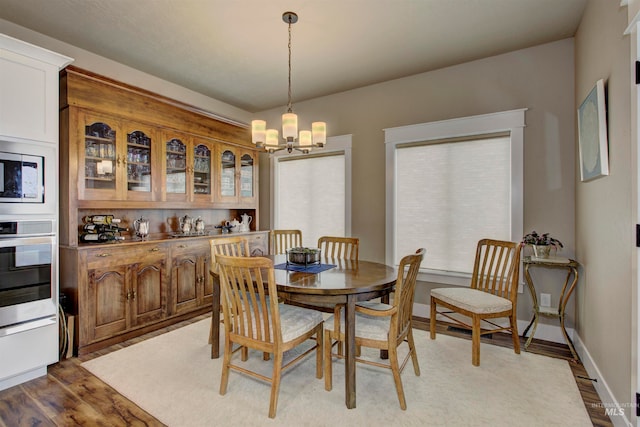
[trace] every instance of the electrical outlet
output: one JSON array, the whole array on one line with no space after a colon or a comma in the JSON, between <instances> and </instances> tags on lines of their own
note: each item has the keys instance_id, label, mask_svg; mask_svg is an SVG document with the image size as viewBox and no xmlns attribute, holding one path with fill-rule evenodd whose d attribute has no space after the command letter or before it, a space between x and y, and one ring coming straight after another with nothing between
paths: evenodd
<instances>
[{"instance_id":1,"label":"electrical outlet","mask_svg":"<svg viewBox=\"0 0 640 427\"><path fill-rule=\"evenodd\" d=\"M544 307L550 307L551 305L551 295L547 293L541 293L540 296L540 305Z\"/></svg>"}]
</instances>

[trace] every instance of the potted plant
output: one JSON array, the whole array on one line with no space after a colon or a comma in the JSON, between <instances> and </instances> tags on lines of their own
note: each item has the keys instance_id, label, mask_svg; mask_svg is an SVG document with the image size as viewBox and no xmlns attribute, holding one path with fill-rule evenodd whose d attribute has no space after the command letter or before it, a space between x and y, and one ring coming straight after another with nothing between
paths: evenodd
<instances>
[{"instance_id":1,"label":"potted plant","mask_svg":"<svg viewBox=\"0 0 640 427\"><path fill-rule=\"evenodd\" d=\"M522 244L527 244L533 246L534 256L538 258L548 258L550 253L551 248L553 248L557 251L558 248L563 248L562 242L557 239L550 236L549 233L538 234L535 230L525 235L522 240Z\"/></svg>"}]
</instances>

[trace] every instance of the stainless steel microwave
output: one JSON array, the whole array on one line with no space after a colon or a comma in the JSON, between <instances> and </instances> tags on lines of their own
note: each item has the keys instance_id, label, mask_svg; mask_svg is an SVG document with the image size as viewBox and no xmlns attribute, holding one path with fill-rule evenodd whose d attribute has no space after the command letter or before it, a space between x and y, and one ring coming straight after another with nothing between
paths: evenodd
<instances>
[{"instance_id":1,"label":"stainless steel microwave","mask_svg":"<svg viewBox=\"0 0 640 427\"><path fill-rule=\"evenodd\" d=\"M6 214L39 214L54 215L57 211L57 187L58 163L57 150L54 144L46 144L26 142L16 142L0 141L0 217Z\"/></svg>"},{"instance_id":2,"label":"stainless steel microwave","mask_svg":"<svg viewBox=\"0 0 640 427\"><path fill-rule=\"evenodd\" d=\"M4 152L0 152L0 203L44 203L44 157Z\"/></svg>"}]
</instances>

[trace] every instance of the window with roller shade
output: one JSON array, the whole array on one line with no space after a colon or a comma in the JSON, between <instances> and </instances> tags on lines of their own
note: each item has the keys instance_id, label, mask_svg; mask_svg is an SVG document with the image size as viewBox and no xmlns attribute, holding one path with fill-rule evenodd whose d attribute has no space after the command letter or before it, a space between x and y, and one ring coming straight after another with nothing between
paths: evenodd
<instances>
[{"instance_id":1,"label":"window with roller shade","mask_svg":"<svg viewBox=\"0 0 640 427\"><path fill-rule=\"evenodd\" d=\"M302 231L304 246L315 247L319 237L326 235L339 236L350 236L350 135L346 146L338 140L329 138L327 142L327 148L307 155L281 155L272 157L273 207L273 229L298 229Z\"/></svg>"},{"instance_id":2,"label":"window with roller shade","mask_svg":"<svg viewBox=\"0 0 640 427\"><path fill-rule=\"evenodd\" d=\"M496 115L490 115L480 127L476 117L443 122L419 125L420 129L413 128L406 134L390 132L398 140L392 143L387 139L387 154L388 194L387 211L392 220L387 219L387 259L396 265L403 256L423 246L428 250L421 269L429 275L422 279L454 284L463 284L459 280L469 277L472 271L477 241L484 238L519 241L522 234L522 127L504 129L504 120L498 120L494 127L490 124ZM523 123L524 111L515 116L517 124Z\"/></svg>"}]
</instances>

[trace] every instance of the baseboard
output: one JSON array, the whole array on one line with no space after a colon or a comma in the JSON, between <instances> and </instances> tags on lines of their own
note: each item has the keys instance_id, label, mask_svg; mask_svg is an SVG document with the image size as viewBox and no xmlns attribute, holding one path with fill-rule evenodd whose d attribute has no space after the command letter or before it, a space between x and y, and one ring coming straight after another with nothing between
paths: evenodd
<instances>
[{"instance_id":1,"label":"baseboard","mask_svg":"<svg viewBox=\"0 0 640 427\"><path fill-rule=\"evenodd\" d=\"M575 349L581 360L590 378L597 380L592 382L598 394L607 414L610 418L615 427L632 427L633 425L629 419L629 415L634 409L635 405L621 405L614 397L606 381L601 374L595 362L577 333L573 339Z\"/></svg>"},{"instance_id":2,"label":"baseboard","mask_svg":"<svg viewBox=\"0 0 640 427\"><path fill-rule=\"evenodd\" d=\"M553 325L539 322L536 329L535 338L538 339L557 343L566 344L560 325ZM426 318L430 318L430 305L424 304L414 303L414 308L413 312L414 316ZM521 335L530 322L530 320L518 320L518 330ZM567 328L567 333L572 340L574 336L575 332L572 328ZM505 326L509 325L505 320L504 325ZM495 323L502 324L501 320ZM444 318L438 320L445 320Z\"/></svg>"},{"instance_id":3,"label":"baseboard","mask_svg":"<svg viewBox=\"0 0 640 427\"><path fill-rule=\"evenodd\" d=\"M17 375L4 379L0 383L0 391L4 390L34 379L47 375L47 366L43 367L39 367L29 371L21 373Z\"/></svg>"}]
</instances>

